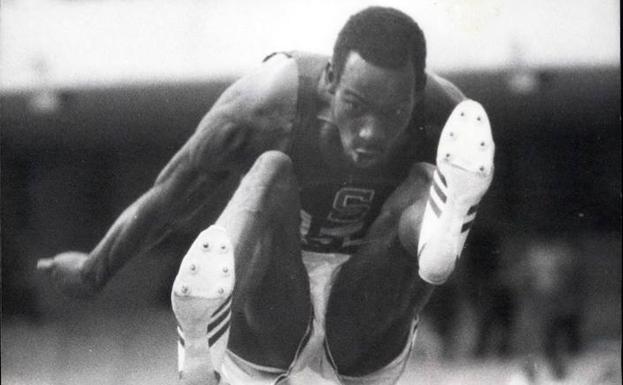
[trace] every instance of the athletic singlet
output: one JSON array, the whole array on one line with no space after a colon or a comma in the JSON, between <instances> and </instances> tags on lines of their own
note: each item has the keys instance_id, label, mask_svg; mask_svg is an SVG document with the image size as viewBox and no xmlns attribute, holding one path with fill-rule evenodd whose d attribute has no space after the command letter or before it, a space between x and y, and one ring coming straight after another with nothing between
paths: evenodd
<instances>
[{"instance_id":1,"label":"athletic singlet","mask_svg":"<svg viewBox=\"0 0 623 385\"><path fill-rule=\"evenodd\" d=\"M344 171L325 163L321 155L319 145L320 129L324 123L318 115L321 102L318 93L319 82L328 63L328 57L300 52L284 53L296 60L299 83L293 141L289 154L292 159L300 189L301 211L300 235L302 249L315 252L352 254L363 242L368 229L380 212L384 203L395 189L407 176L413 163L425 161L433 164L440 127L451 112L452 106L435 111L431 114L425 99L416 106L409 126L404 144L392 157L391 161L381 169L374 172L353 170Z\"/></svg>"}]
</instances>

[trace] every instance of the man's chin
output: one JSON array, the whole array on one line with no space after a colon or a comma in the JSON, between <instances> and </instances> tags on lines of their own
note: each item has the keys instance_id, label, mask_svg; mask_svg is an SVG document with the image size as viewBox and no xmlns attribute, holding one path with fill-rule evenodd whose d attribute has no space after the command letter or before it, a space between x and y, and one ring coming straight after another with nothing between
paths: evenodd
<instances>
[{"instance_id":1,"label":"man's chin","mask_svg":"<svg viewBox=\"0 0 623 385\"><path fill-rule=\"evenodd\" d=\"M368 155L354 154L351 158L351 163L355 168L364 170L373 168L380 165L382 162L382 158L380 155L376 155L372 156Z\"/></svg>"}]
</instances>

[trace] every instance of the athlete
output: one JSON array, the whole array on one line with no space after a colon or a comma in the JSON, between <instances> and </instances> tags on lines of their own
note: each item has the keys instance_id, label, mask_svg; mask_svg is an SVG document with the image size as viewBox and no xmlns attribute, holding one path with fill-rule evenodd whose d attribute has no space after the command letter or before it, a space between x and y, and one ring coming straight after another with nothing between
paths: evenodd
<instances>
[{"instance_id":1,"label":"athlete","mask_svg":"<svg viewBox=\"0 0 623 385\"><path fill-rule=\"evenodd\" d=\"M494 145L486 112L477 102L468 100L453 84L425 70L426 45L422 31L409 16L392 8L370 7L352 16L339 33L332 58L297 52L273 54L259 69L235 82L222 95L200 123L198 129L159 175L153 187L123 212L100 243L88 254L69 252L38 263L66 294L82 296L94 295L131 256L144 253L169 233L183 226L201 232L184 257L172 289L172 306L179 325L179 366L182 383L269 384L273 383L394 384L404 370L414 339L418 316L435 286L443 283L454 269L480 201L493 176ZM213 207L224 207L216 221L205 216Z\"/></svg>"}]
</instances>

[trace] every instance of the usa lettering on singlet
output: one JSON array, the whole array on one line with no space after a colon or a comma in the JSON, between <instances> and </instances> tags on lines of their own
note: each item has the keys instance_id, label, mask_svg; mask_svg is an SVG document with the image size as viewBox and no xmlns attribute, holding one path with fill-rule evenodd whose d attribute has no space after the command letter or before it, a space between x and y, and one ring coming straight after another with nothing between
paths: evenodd
<instances>
[{"instance_id":1,"label":"usa lettering on singlet","mask_svg":"<svg viewBox=\"0 0 623 385\"><path fill-rule=\"evenodd\" d=\"M301 214L300 233L303 250L319 252L329 252L352 253L356 247L362 244L367 231L373 221L377 217L383 203L394 187L383 183L365 183L339 184L328 182L319 182L303 186L301 190Z\"/></svg>"}]
</instances>

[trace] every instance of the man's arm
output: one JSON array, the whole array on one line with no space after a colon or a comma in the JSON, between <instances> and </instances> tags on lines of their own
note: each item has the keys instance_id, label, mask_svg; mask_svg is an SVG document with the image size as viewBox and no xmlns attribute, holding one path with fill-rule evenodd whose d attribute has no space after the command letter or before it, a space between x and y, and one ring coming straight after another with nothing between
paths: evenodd
<instances>
[{"instance_id":1,"label":"man's arm","mask_svg":"<svg viewBox=\"0 0 623 385\"><path fill-rule=\"evenodd\" d=\"M119 216L105 236L89 254L73 252L59 254L56 258L40 260L37 267L50 274L52 279L63 292L72 296L82 297L94 294L132 257L144 253L172 232L181 227L199 213L202 206L211 200L217 187L229 178L244 173L260 153L270 150L286 151L290 143L290 132L295 113L298 74L294 61L281 57L277 57L264 64L255 72L242 78L227 89L202 120L197 130L161 172L153 186Z\"/></svg>"}]
</instances>

